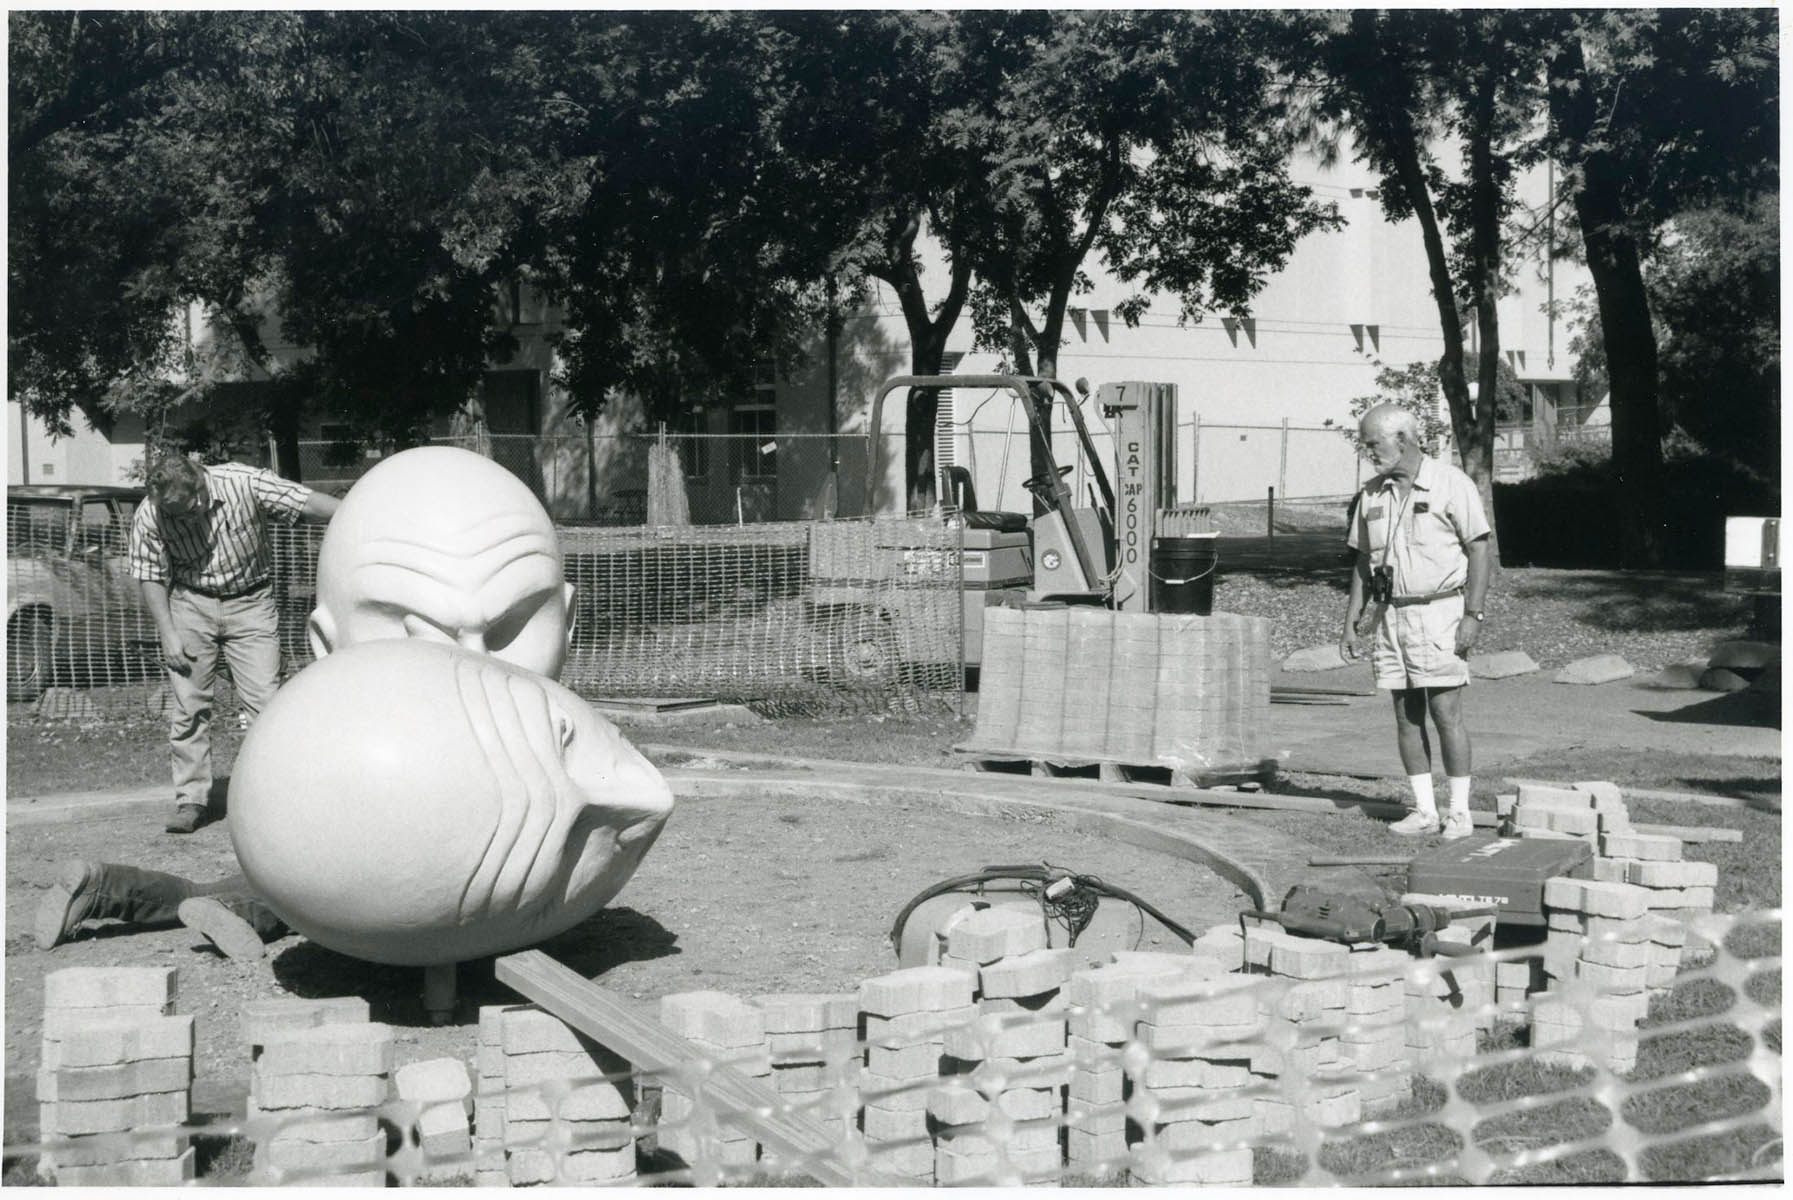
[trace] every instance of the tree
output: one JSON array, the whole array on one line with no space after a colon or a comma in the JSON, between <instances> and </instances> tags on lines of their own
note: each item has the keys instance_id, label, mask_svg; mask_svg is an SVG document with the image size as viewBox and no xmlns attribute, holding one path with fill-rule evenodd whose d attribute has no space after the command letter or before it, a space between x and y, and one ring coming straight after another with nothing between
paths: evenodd
<instances>
[{"instance_id":1,"label":"tree","mask_svg":"<svg viewBox=\"0 0 1793 1200\"><path fill-rule=\"evenodd\" d=\"M1005 349L1017 368L1053 379L1071 297L1091 286L1083 265L1097 251L1121 280L1177 295L1186 320L1217 309L1248 316L1250 298L1304 234L1332 218L1287 176L1287 147L1271 103L1262 24L1253 14L1170 11L1107 12L967 11L959 14L960 38L943 71L949 79L988 81L941 119L949 138L982 154L989 185L986 211L954 232L956 251L972 259L982 291L972 310L984 345ZM1122 319L1135 323L1147 302L1138 294L1118 307ZM1045 469L1036 443L1032 471Z\"/></svg>"},{"instance_id":2,"label":"tree","mask_svg":"<svg viewBox=\"0 0 1793 1200\"><path fill-rule=\"evenodd\" d=\"M1626 527L1628 561L1644 564L1656 560L1661 519L1661 461L1660 364L1643 269L1662 224L1678 211L1774 188L1778 173L1778 81L1775 16L1770 9L1554 10L1545 18L1554 39L1546 58L1549 74L1550 151L1562 166L1562 191L1576 214L1599 311L1611 385L1614 474L1638 520Z\"/></svg>"},{"instance_id":3,"label":"tree","mask_svg":"<svg viewBox=\"0 0 1793 1200\"><path fill-rule=\"evenodd\" d=\"M542 279L567 310L563 377L576 410L594 412L621 391L641 396L652 415L669 416L698 397L745 387L761 361L787 369L804 359L807 336L827 318L827 278L857 219L780 141L796 25L822 17L743 12L583 14L562 30L555 86L570 119L555 152L581 158L587 172L581 203L559 208L548 222Z\"/></svg>"},{"instance_id":4,"label":"tree","mask_svg":"<svg viewBox=\"0 0 1793 1200\"><path fill-rule=\"evenodd\" d=\"M869 277L888 285L898 301L910 342L910 374L942 374L947 340L965 308L973 274L968 256L952 251L965 221L978 211L986 189L979 158L941 133L939 115L953 105L948 80L934 73L956 31L951 17L935 12L845 12L805 26L791 58L783 143L816 177L816 184L861 222L836 261L846 280ZM937 389L913 388L905 406L905 477L909 508L924 509L934 501L933 444L939 397ZM930 228L948 252L944 286L931 302L917 242Z\"/></svg>"},{"instance_id":5,"label":"tree","mask_svg":"<svg viewBox=\"0 0 1793 1200\"><path fill-rule=\"evenodd\" d=\"M1532 46L1537 38L1528 13L1502 10L1356 10L1294 17L1287 59L1298 78L1314 77L1321 90L1318 113L1353 132L1357 154L1380 173L1382 209L1392 222L1414 217L1424 244L1444 349L1438 368L1459 459L1476 486L1492 521L1494 431L1503 390L1497 303L1505 282L1504 225L1513 207L1513 170L1535 155L1533 126L1540 103ZM1478 350L1475 394L1467 385L1462 312L1465 308L1475 316ZM1446 170L1439 154L1454 147L1462 162L1455 176Z\"/></svg>"},{"instance_id":6,"label":"tree","mask_svg":"<svg viewBox=\"0 0 1793 1200\"><path fill-rule=\"evenodd\" d=\"M13 96L26 104L13 121L11 268L15 344L10 383L36 414L64 424L72 406L158 411L177 399L204 397L229 380L279 370L262 339L273 312L288 339L314 348L311 356L258 394L273 427L291 432L304 403L346 409L374 433L404 439L469 396L488 359L506 355L508 334L490 321L495 285L514 271L515 261L466 232L502 227L506 148L519 143L505 121L528 106L496 100L506 64L527 57L522 18L485 24L446 14L196 14L172 27L163 14L94 14L105 33L102 52L82 16L15 14ZM212 364L190 357L177 314L197 304L213 329ZM97 64L131 83L108 101L87 77ZM91 116L57 123L44 115L80 111Z\"/></svg>"}]
</instances>

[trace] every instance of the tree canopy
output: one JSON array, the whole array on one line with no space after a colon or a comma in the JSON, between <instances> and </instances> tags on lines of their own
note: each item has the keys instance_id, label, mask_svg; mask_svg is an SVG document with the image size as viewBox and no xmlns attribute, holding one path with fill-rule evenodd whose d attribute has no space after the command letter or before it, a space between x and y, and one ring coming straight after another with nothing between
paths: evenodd
<instances>
[{"instance_id":1,"label":"tree canopy","mask_svg":"<svg viewBox=\"0 0 1793 1200\"><path fill-rule=\"evenodd\" d=\"M1612 360L1615 457L1632 487L1647 479L1660 432L1657 393L1689 412L1692 338L1659 355L1641 279L1669 221L1694 209L1733 214L1778 183L1775 20L1764 9L1284 13L1176 10L386 12L24 11L9 14L9 387L34 413L64 430L71 412L157 411L235 379L269 379L257 418L289 435L307 404L349 413L367 434L404 440L468 400L486 368L515 352L501 297L519 282L542 288L560 308L560 378L573 409L589 414L627 393L661 414L742 385L765 362L796 366L814 332L876 279L898 298L919 374L932 372L962 311L1018 367L1055 375L1068 307L1096 262L1137 291L1116 313L1136 321L1150 294L1174 298L1183 319L1242 314L1303 235L1336 219L1288 177L1289 148L1308 120L1350 125L1392 217L1414 216L1427 250L1445 347L1440 373L1459 443L1483 460L1494 405L1469 405L1462 314L1476 320L1484 396L1495 392L1503 250L1514 170L1545 154L1561 165L1560 205L1574 213ZM916 398L908 414L911 444L927 444L933 398ZM197 356L180 322L192 310L216 332ZM923 231L944 248L944 273L923 277ZM1681 292L1700 290L1690 261Z\"/></svg>"}]
</instances>

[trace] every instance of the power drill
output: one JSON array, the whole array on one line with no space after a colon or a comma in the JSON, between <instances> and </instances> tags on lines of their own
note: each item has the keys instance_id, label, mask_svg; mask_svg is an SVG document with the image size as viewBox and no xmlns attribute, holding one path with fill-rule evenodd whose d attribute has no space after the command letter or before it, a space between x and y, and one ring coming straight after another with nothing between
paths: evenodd
<instances>
[{"instance_id":1,"label":"power drill","mask_svg":"<svg viewBox=\"0 0 1793 1200\"><path fill-rule=\"evenodd\" d=\"M1438 942L1433 935L1457 918L1498 914L1496 907L1454 908L1421 904L1399 904L1350 893L1332 893L1307 885L1296 885L1286 894L1279 913L1252 909L1241 914L1241 926L1246 917L1272 920L1291 933L1343 943L1380 942L1421 954L1467 955L1479 952L1477 948Z\"/></svg>"}]
</instances>

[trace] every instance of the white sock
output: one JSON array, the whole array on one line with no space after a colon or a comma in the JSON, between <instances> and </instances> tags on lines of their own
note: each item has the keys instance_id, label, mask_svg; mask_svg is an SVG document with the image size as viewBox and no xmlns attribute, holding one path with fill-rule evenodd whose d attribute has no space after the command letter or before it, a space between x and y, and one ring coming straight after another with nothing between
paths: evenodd
<instances>
[{"instance_id":1,"label":"white sock","mask_svg":"<svg viewBox=\"0 0 1793 1200\"><path fill-rule=\"evenodd\" d=\"M1435 819L1437 815L1433 776L1430 773L1408 776L1408 781L1416 801L1416 810Z\"/></svg>"},{"instance_id":2,"label":"white sock","mask_svg":"<svg viewBox=\"0 0 1793 1200\"><path fill-rule=\"evenodd\" d=\"M1449 807L1451 813L1468 814L1471 786L1471 776L1457 777L1448 777Z\"/></svg>"}]
</instances>

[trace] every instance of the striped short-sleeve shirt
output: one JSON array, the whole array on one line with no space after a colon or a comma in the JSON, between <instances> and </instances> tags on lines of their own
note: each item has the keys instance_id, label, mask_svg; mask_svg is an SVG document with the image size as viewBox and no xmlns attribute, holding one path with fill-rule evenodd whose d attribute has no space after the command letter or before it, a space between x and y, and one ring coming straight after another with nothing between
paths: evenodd
<instances>
[{"instance_id":1,"label":"striped short-sleeve shirt","mask_svg":"<svg viewBox=\"0 0 1793 1200\"><path fill-rule=\"evenodd\" d=\"M233 595L266 583L271 575L271 552L262 522L269 517L291 523L299 517L312 490L264 469L231 462L204 467L210 499L205 511L179 518L166 514L151 500L137 506L129 536L130 574L138 580L153 581L215 595Z\"/></svg>"}]
</instances>

